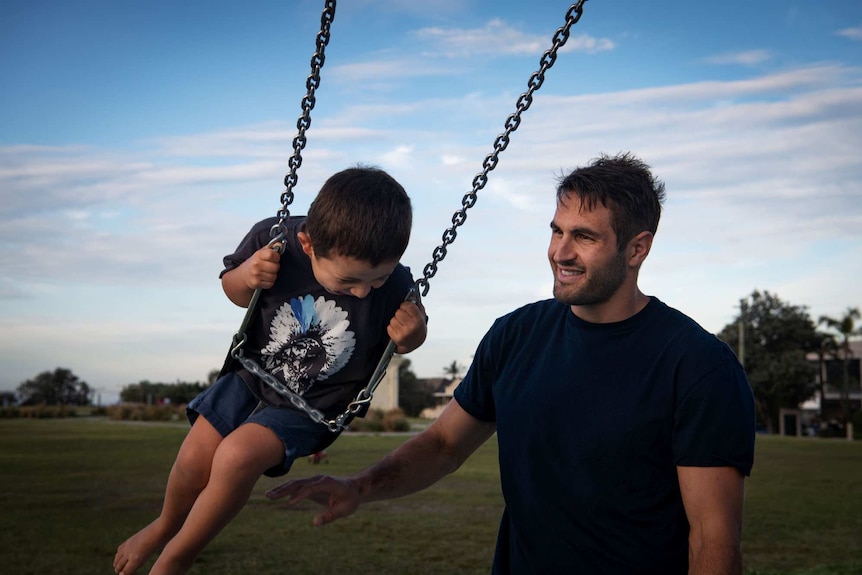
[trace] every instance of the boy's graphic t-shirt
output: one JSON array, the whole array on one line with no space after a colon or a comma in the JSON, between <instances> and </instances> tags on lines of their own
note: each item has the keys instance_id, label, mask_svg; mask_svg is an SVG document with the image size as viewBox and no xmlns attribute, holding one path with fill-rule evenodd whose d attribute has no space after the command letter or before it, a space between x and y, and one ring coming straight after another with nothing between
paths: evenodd
<instances>
[{"instance_id":1,"label":"boy's graphic t-shirt","mask_svg":"<svg viewBox=\"0 0 862 575\"><path fill-rule=\"evenodd\" d=\"M399 264L384 285L363 298L329 293L314 278L309 257L302 250L296 235L302 228L305 216L293 216L286 223L285 245L281 256L279 273L273 287L261 292L256 312L246 330L247 339L242 352L329 418L340 413L368 381L388 342L386 327L414 282L408 269ZM277 218L270 218L256 224L242 241L234 253L224 258L224 273L238 266L256 251L270 242L270 229L278 222ZM270 406L292 407L290 400L248 372L237 362L229 359L226 368L237 371L257 397Z\"/></svg>"},{"instance_id":2,"label":"boy's graphic t-shirt","mask_svg":"<svg viewBox=\"0 0 862 575\"><path fill-rule=\"evenodd\" d=\"M298 298L294 298L278 307L271 325L269 341L261 351L263 366L269 373L280 375L292 391L302 395L318 380L325 380L342 369L352 357L355 347L355 333L350 330L347 312L322 296L315 299L310 294Z\"/></svg>"}]
</instances>

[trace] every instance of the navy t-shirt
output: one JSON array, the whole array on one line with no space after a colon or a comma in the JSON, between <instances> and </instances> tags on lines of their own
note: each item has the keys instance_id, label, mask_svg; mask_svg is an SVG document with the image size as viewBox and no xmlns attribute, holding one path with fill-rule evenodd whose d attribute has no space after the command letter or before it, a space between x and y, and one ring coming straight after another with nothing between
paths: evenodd
<instances>
[{"instance_id":1,"label":"navy t-shirt","mask_svg":"<svg viewBox=\"0 0 862 575\"><path fill-rule=\"evenodd\" d=\"M382 287L373 290L364 298L329 293L317 282L313 274L310 259L303 251L296 235L305 220L305 216L293 216L285 222L285 244L276 281L272 288L262 291L254 314L246 332L248 338L242 352L329 418L339 414L367 383L389 340L386 329L391 319L414 283L409 270L399 263ZM232 254L225 257L223 274L239 265L271 240L270 229L279 222L276 217L256 223ZM236 370L257 397L270 406L293 407L289 400L229 358L225 368Z\"/></svg>"},{"instance_id":2,"label":"navy t-shirt","mask_svg":"<svg viewBox=\"0 0 862 575\"><path fill-rule=\"evenodd\" d=\"M499 531L493 574L640 574L685 575L688 567L688 525L679 490L676 466L731 466L748 476L753 463L755 417L752 392L744 371L729 347L684 315L653 298L641 312L623 322L595 325L576 318L569 306L551 299L531 304L498 319L481 342L469 372L454 394L460 406L475 418L496 423L502 488L506 506Z\"/></svg>"}]
</instances>

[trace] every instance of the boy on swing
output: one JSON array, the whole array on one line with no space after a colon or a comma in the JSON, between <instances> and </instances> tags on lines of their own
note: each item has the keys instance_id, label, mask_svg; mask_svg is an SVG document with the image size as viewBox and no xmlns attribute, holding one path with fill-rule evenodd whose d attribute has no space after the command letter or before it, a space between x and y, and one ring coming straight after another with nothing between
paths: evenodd
<instances>
[{"instance_id":1,"label":"boy on swing","mask_svg":"<svg viewBox=\"0 0 862 575\"><path fill-rule=\"evenodd\" d=\"M342 412L368 381L390 338L401 355L419 347L426 338L425 312L420 305L404 300L414 281L408 269L398 263L408 244L412 221L412 205L403 187L383 170L357 166L335 174L325 182L305 217L290 217L284 222L285 234L281 251L270 248L270 230L278 221L274 217L255 224L234 253L225 257L221 280L226 295L233 303L247 308L256 289L263 289L246 333L245 354L329 419ZM230 358L217 381L188 404L187 413L191 424L169 476L160 516L119 546L112 566L118 575L131 575L159 549L163 549L149 575L174 575L188 572L200 552L243 507L260 475L276 477L286 474L295 460L320 451L333 442L338 435L293 407L288 400Z\"/></svg>"}]
</instances>

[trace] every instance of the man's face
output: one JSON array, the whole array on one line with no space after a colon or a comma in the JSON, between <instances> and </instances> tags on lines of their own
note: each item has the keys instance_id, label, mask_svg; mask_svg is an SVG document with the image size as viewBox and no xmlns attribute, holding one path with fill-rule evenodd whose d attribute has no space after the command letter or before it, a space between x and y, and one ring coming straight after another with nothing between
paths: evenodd
<instances>
[{"instance_id":1,"label":"man's face","mask_svg":"<svg viewBox=\"0 0 862 575\"><path fill-rule=\"evenodd\" d=\"M579 198L573 194L558 203L551 226L552 234L548 252L549 259L554 276L554 296L558 301L573 306L598 306L608 302L625 282L628 269L625 252L621 252L617 246L617 238L612 226L612 215L610 210L600 204L589 210L582 206Z\"/></svg>"}]
</instances>

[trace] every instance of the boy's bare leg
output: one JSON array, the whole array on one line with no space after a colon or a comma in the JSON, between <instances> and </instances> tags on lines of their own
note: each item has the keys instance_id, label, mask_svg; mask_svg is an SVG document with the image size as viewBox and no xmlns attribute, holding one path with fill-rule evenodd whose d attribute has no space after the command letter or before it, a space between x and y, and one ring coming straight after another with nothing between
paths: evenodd
<instances>
[{"instance_id":1,"label":"boy's bare leg","mask_svg":"<svg viewBox=\"0 0 862 575\"><path fill-rule=\"evenodd\" d=\"M216 449L223 438L203 416L199 416L189 431L181 446L169 476L161 513L154 521L133 535L119 546L113 564L115 572L122 575L131 575L179 530L192 507L197 496L206 485L209 479L212 462Z\"/></svg>"},{"instance_id":2,"label":"boy's bare leg","mask_svg":"<svg viewBox=\"0 0 862 575\"><path fill-rule=\"evenodd\" d=\"M230 521L245 505L255 484L264 471L282 462L284 458L284 444L271 430L258 424L250 423L241 426L225 438L219 445L214 456L210 481L199 495L179 532L168 542L151 570L149 575L179 575L188 571L201 551Z\"/></svg>"}]
</instances>

